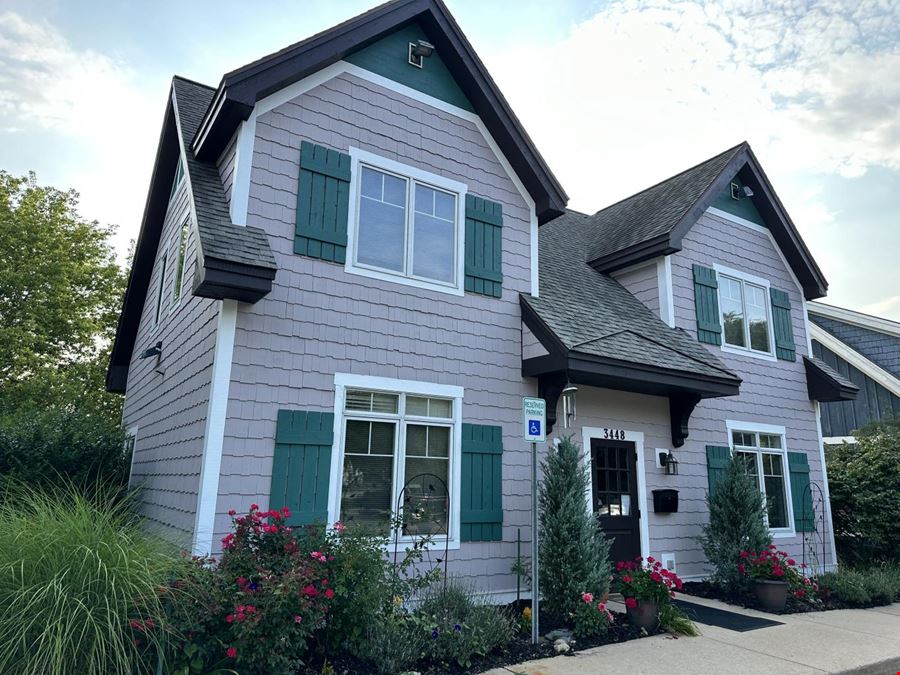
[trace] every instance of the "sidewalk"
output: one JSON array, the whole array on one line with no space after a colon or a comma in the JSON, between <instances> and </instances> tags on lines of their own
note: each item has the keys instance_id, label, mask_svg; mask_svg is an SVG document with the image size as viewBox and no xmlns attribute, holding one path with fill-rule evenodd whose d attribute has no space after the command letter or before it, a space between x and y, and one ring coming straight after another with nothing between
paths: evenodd
<instances>
[{"instance_id":1,"label":"sidewalk","mask_svg":"<svg viewBox=\"0 0 900 675\"><path fill-rule=\"evenodd\" d=\"M894 674L900 672L900 604L862 610L842 610L778 616L738 608L713 600L682 596L691 602L766 618L774 618L785 624L746 632L737 632L717 627L698 624L702 634L695 638L675 638L663 635L577 652L573 655L538 660L489 671L488 675L509 675L514 672L535 675L583 675L600 673L657 674L674 675L684 673L712 674L767 673L827 673Z\"/></svg>"}]
</instances>

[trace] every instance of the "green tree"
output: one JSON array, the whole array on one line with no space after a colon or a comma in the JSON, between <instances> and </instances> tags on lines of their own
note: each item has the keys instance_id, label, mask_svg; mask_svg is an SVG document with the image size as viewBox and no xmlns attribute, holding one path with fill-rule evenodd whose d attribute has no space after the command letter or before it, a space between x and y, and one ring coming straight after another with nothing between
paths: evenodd
<instances>
[{"instance_id":1,"label":"green tree","mask_svg":"<svg viewBox=\"0 0 900 675\"><path fill-rule=\"evenodd\" d=\"M611 569L609 561L609 541L603 533L595 516L588 510L586 498L589 485L589 478L580 447L569 437L561 440L557 447L550 446L545 460L542 464L543 480L539 487L539 575L542 604L551 615L565 618L582 602L581 593L589 592L600 598L608 591Z\"/></svg>"},{"instance_id":2,"label":"green tree","mask_svg":"<svg viewBox=\"0 0 900 675\"><path fill-rule=\"evenodd\" d=\"M857 444L845 444L828 448L826 458L834 529L839 555L850 562L868 562L874 559L900 560L900 416L891 419L872 423L856 432Z\"/></svg>"},{"instance_id":3,"label":"green tree","mask_svg":"<svg viewBox=\"0 0 900 675\"><path fill-rule=\"evenodd\" d=\"M75 480L93 478L120 480L122 473L120 421L122 398L105 392L105 373L127 275L117 263L111 241L115 228L82 219L78 212L78 193L38 185L34 173L20 178L0 170L0 476L14 475L33 482L38 476L66 475Z\"/></svg>"},{"instance_id":4,"label":"green tree","mask_svg":"<svg viewBox=\"0 0 900 675\"><path fill-rule=\"evenodd\" d=\"M736 456L727 464L723 478L718 481L715 491L706 497L709 514L709 522L703 526L703 533L699 539L707 559L713 567L712 580L730 590L737 590L745 581L738 568L741 551L759 552L772 543L771 535L765 523L765 501L759 489L748 473L745 460Z\"/></svg>"}]
</instances>

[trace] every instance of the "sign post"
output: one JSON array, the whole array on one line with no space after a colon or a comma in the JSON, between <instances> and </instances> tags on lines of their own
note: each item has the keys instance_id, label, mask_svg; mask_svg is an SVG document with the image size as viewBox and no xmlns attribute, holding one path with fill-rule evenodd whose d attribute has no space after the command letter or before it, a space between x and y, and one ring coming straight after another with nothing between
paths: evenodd
<instances>
[{"instance_id":1,"label":"sign post","mask_svg":"<svg viewBox=\"0 0 900 675\"><path fill-rule=\"evenodd\" d=\"M546 403L544 399L528 397L524 397L522 406L523 416L523 437L526 442L531 442L532 448L532 566L532 644L538 644L540 638L539 631L539 551L538 532L539 526L538 507L537 442L546 442Z\"/></svg>"}]
</instances>

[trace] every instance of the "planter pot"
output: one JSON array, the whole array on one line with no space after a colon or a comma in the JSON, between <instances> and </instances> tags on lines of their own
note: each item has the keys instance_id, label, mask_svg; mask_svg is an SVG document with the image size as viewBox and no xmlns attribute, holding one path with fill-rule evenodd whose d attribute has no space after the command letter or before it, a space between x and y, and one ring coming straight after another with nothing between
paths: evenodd
<instances>
[{"instance_id":1,"label":"planter pot","mask_svg":"<svg viewBox=\"0 0 900 675\"><path fill-rule=\"evenodd\" d=\"M787 601L788 583L784 581L761 580L755 582L754 590L757 598L765 611L774 612L779 612L784 610Z\"/></svg>"},{"instance_id":2,"label":"planter pot","mask_svg":"<svg viewBox=\"0 0 900 675\"><path fill-rule=\"evenodd\" d=\"M656 628L658 624L658 616L659 608L657 602L645 601L639 601L636 607L626 609L627 617L631 623L648 631Z\"/></svg>"}]
</instances>

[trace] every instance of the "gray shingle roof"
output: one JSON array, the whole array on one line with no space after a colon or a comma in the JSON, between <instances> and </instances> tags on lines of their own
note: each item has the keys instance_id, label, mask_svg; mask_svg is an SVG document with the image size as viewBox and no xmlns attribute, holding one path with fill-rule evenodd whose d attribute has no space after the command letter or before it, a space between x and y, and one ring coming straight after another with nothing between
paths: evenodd
<instances>
[{"instance_id":1,"label":"gray shingle roof","mask_svg":"<svg viewBox=\"0 0 900 675\"><path fill-rule=\"evenodd\" d=\"M596 235L594 221L587 215L570 211L542 226L540 233L540 297L522 296L526 302L569 350L630 363L641 364L712 377L740 379L686 332L668 327L649 309L610 276L597 272L585 262L585 250Z\"/></svg>"},{"instance_id":2,"label":"gray shingle roof","mask_svg":"<svg viewBox=\"0 0 900 675\"><path fill-rule=\"evenodd\" d=\"M602 210L589 217L593 233L586 251L589 260L593 260L620 252L630 247L669 233L690 210L721 173L726 166L747 144L742 143L718 155Z\"/></svg>"},{"instance_id":3,"label":"gray shingle roof","mask_svg":"<svg viewBox=\"0 0 900 675\"><path fill-rule=\"evenodd\" d=\"M816 314L813 309L808 314L811 321L848 346L894 376L900 378L900 338L892 335Z\"/></svg>"},{"instance_id":4,"label":"gray shingle roof","mask_svg":"<svg viewBox=\"0 0 900 675\"><path fill-rule=\"evenodd\" d=\"M214 164L197 160L190 148L191 141L215 93L215 89L175 76L173 83L180 129L187 156L187 166L197 219L198 232L203 256L248 265L270 269L277 269L276 263L264 231L259 228L234 225L231 220L222 182L217 168Z\"/></svg>"},{"instance_id":5,"label":"gray shingle roof","mask_svg":"<svg viewBox=\"0 0 900 675\"><path fill-rule=\"evenodd\" d=\"M858 390L858 386L852 381L840 374L840 372L835 369L822 359L815 357L804 357L808 360L829 377L831 378L841 386L849 389Z\"/></svg>"}]
</instances>

